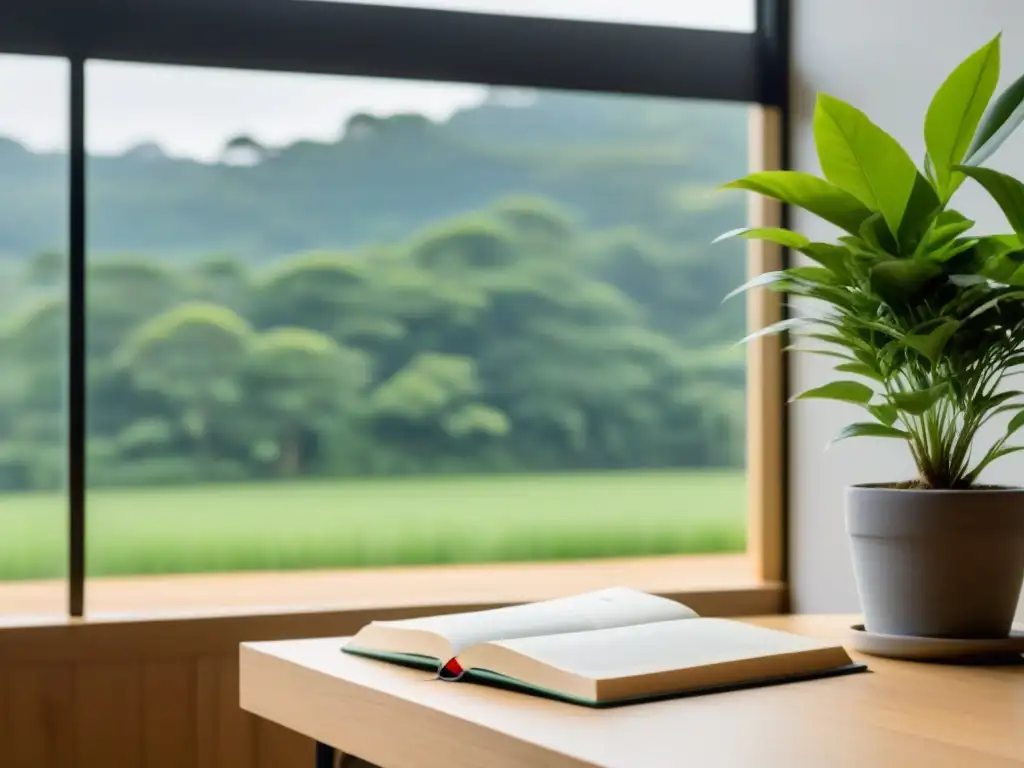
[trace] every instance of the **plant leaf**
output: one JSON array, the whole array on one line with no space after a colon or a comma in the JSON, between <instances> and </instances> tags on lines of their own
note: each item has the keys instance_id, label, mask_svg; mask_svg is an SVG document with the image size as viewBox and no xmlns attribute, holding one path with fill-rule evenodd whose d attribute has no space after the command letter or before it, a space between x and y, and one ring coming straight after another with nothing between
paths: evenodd
<instances>
[{"instance_id":1,"label":"plant leaf","mask_svg":"<svg viewBox=\"0 0 1024 768\"><path fill-rule=\"evenodd\" d=\"M991 169L965 166L956 166L956 168L982 185L989 193L1000 207L1014 231L1018 237L1024 236L1024 184L1013 177Z\"/></svg>"},{"instance_id":2,"label":"plant leaf","mask_svg":"<svg viewBox=\"0 0 1024 768\"><path fill-rule=\"evenodd\" d=\"M835 381L799 394L794 400L821 399L827 399L862 405L867 404L875 394L873 390L865 384L850 380Z\"/></svg>"},{"instance_id":3,"label":"plant leaf","mask_svg":"<svg viewBox=\"0 0 1024 768\"><path fill-rule=\"evenodd\" d=\"M1024 395L1023 391L1009 391L999 393L983 401L985 409L993 408L1001 405L1007 401ZM1024 406L1012 405L1003 407L1014 410L1020 408L1024 408Z\"/></svg>"},{"instance_id":4,"label":"plant leaf","mask_svg":"<svg viewBox=\"0 0 1024 768\"><path fill-rule=\"evenodd\" d=\"M841 246L823 243L810 243L806 246L799 249L800 252L843 279L848 279L851 274L846 262L850 257L849 251Z\"/></svg>"},{"instance_id":5,"label":"plant leaf","mask_svg":"<svg viewBox=\"0 0 1024 768\"><path fill-rule=\"evenodd\" d=\"M941 275L942 268L931 262L920 262L907 259L891 259L877 264L871 269L869 279L872 290L892 307L913 302L930 281Z\"/></svg>"},{"instance_id":6,"label":"plant leaf","mask_svg":"<svg viewBox=\"0 0 1024 768\"><path fill-rule=\"evenodd\" d=\"M800 207L849 232L856 233L863 222L872 213L857 198L835 185L813 175L796 171L761 171L726 184L723 188L748 190Z\"/></svg>"},{"instance_id":7,"label":"plant leaf","mask_svg":"<svg viewBox=\"0 0 1024 768\"><path fill-rule=\"evenodd\" d=\"M854 423L842 429L838 435L832 440L830 444L851 438L858 437L874 437L908 439L909 433L891 426L880 423Z\"/></svg>"},{"instance_id":8,"label":"plant leaf","mask_svg":"<svg viewBox=\"0 0 1024 768\"><path fill-rule=\"evenodd\" d=\"M965 478L969 485L975 482L980 475L990 464L999 459L1017 452L1024 451L1024 446L1011 446L1001 448L997 450L992 450L983 458L969 475Z\"/></svg>"},{"instance_id":9,"label":"plant leaf","mask_svg":"<svg viewBox=\"0 0 1024 768\"><path fill-rule=\"evenodd\" d=\"M814 117L814 133L820 163L825 177L835 185L849 192L871 210L881 213L893 235L898 235L902 219L907 207L918 173L913 161L897 141L868 119L863 112L848 104L824 94L818 96Z\"/></svg>"},{"instance_id":10,"label":"plant leaf","mask_svg":"<svg viewBox=\"0 0 1024 768\"><path fill-rule=\"evenodd\" d=\"M898 412L895 407L887 403L868 405L867 410L877 419L883 424L890 427L894 424L898 417Z\"/></svg>"},{"instance_id":11,"label":"plant leaf","mask_svg":"<svg viewBox=\"0 0 1024 768\"><path fill-rule=\"evenodd\" d=\"M757 339L766 336L779 334L797 328L815 324L813 319L802 317L796 317L792 318L787 318L760 329L741 340L737 346Z\"/></svg>"},{"instance_id":12,"label":"plant leaf","mask_svg":"<svg viewBox=\"0 0 1024 768\"><path fill-rule=\"evenodd\" d=\"M836 278L832 271L822 267L814 266L800 266L790 268L784 271L787 277L795 278L809 282L825 284L826 285L836 285Z\"/></svg>"},{"instance_id":13,"label":"plant leaf","mask_svg":"<svg viewBox=\"0 0 1024 768\"><path fill-rule=\"evenodd\" d=\"M1001 449L994 454L993 461L1024 450L1024 446L1010 446Z\"/></svg>"},{"instance_id":14,"label":"plant leaf","mask_svg":"<svg viewBox=\"0 0 1024 768\"><path fill-rule=\"evenodd\" d=\"M773 271L760 274L749 280L726 295L722 301L724 302L738 295L759 287L767 287L786 280L787 278L785 271Z\"/></svg>"},{"instance_id":15,"label":"plant leaf","mask_svg":"<svg viewBox=\"0 0 1024 768\"><path fill-rule=\"evenodd\" d=\"M897 237L899 244L900 252L908 255L914 253L936 214L940 211L942 204L932 184L918 173L916 175L910 198L907 204Z\"/></svg>"},{"instance_id":16,"label":"plant leaf","mask_svg":"<svg viewBox=\"0 0 1024 768\"><path fill-rule=\"evenodd\" d=\"M880 382L884 381L883 377L872 367L862 362L850 362L835 366L835 370L839 372L855 374Z\"/></svg>"},{"instance_id":17,"label":"plant leaf","mask_svg":"<svg viewBox=\"0 0 1024 768\"><path fill-rule=\"evenodd\" d=\"M944 247L932 255L933 259L939 263L950 262L958 256L971 250L978 242L978 238L962 238L949 243Z\"/></svg>"},{"instance_id":18,"label":"plant leaf","mask_svg":"<svg viewBox=\"0 0 1024 768\"><path fill-rule=\"evenodd\" d=\"M908 334L903 339L903 343L917 351L934 364L950 339L960 326L960 322L954 319L948 319L927 334Z\"/></svg>"},{"instance_id":19,"label":"plant leaf","mask_svg":"<svg viewBox=\"0 0 1024 768\"><path fill-rule=\"evenodd\" d=\"M1024 75L1004 90L996 100L989 106L971 145L967 152L965 164L975 166L981 165L999 148L1024 120Z\"/></svg>"},{"instance_id":20,"label":"plant leaf","mask_svg":"<svg viewBox=\"0 0 1024 768\"><path fill-rule=\"evenodd\" d=\"M743 228L732 230L721 235L711 243L714 244L735 237L764 240L795 249L801 249L809 244L810 240L801 234L781 228L771 227L761 227L759 228Z\"/></svg>"},{"instance_id":21,"label":"plant leaf","mask_svg":"<svg viewBox=\"0 0 1024 768\"><path fill-rule=\"evenodd\" d=\"M899 410L914 415L920 415L930 410L948 389L948 385L944 383L926 389L907 392L894 393L891 397L891 403Z\"/></svg>"},{"instance_id":22,"label":"plant leaf","mask_svg":"<svg viewBox=\"0 0 1024 768\"><path fill-rule=\"evenodd\" d=\"M967 318L969 320L973 319L998 306L1001 302L1009 299L1024 300L1024 291L1007 291L1000 294L976 308Z\"/></svg>"},{"instance_id":23,"label":"plant leaf","mask_svg":"<svg viewBox=\"0 0 1024 768\"><path fill-rule=\"evenodd\" d=\"M899 250L894 236L890 233L881 213L875 213L863 223L859 232L861 239L878 252L895 255Z\"/></svg>"},{"instance_id":24,"label":"plant leaf","mask_svg":"<svg viewBox=\"0 0 1024 768\"><path fill-rule=\"evenodd\" d=\"M951 73L936 93L928 109L925 121L925 142L943 200L948 200L962 180L961 176L953 174L953 168L964 159L987 106L997 86L1000 66L1000 35L970 55Z\"/></svg>"},{"instance_id":25,"label":"plant leaf","mask_svg":"<svg viewBox=\"0 0 1024 768\"><path fill-rule=\"evenodd\" d=\"M1023 410L1012 418L1007 428L1006 439L1010 437L1018 431L1024 426L1024 410Z\"/></svg>"},{"instance_id":26,"label":"plant leaf","mask_svg":"<svg viewBox=\"0 0 1024 768\"><path fill-rule=\"evenodd\" d=\"M972 228L975 222L966 218L955 211L944 211L936 217L935 226L929 235L927 241L928 249L936 250L952 241Z\"/></svg>"}]
</instances>

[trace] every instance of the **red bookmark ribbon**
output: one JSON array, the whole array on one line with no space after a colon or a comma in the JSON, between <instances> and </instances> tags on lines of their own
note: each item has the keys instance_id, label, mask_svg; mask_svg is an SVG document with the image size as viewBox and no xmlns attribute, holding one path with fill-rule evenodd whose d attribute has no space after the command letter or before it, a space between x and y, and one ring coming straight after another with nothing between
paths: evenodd
<instances>
[{"instance_id":1,"label":"red bookmark ribbon","mask_svg":"<svg viewBox=\"0 0 1024 768\"><path fill-rule=\"evenodd\" d=\"M464 670L455 658L452 658L438 670L438 677L443 680L452 681L456 681L463 676Z\"/></svg>"}]
</instances>

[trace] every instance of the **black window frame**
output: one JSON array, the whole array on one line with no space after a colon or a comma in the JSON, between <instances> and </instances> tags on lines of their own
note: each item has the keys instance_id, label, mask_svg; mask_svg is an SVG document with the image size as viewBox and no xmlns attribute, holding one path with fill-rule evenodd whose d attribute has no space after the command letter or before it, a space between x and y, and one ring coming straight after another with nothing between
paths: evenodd
<instances>
[{"instance_id":1,"label":"black window frame","mask_svg":"<svg viewBox=\"0 0 1024 768\"><path fill-rule=\"evenodd\" d=\"M86 457L86 225L85 62L90 59L284 72L370 76L741 102L777 108L782 116L784 137L789 97L789 0L756 0L756 30L752 33L507 15L304 0L6 0L0 4L0 52L65 58L70 64L69 113L68 370L68 614L80 618L85 612ZM783 168L788 158L783 146Z\"/></svg>"}]
</instances>

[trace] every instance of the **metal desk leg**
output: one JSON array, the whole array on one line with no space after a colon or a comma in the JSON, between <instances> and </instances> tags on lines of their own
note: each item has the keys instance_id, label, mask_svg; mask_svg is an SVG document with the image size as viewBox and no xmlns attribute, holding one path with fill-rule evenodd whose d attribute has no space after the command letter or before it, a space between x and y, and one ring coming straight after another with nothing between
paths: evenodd
<instances>
[{"instance_id":1,"label":"metal desk leg","mask_svg":"<svg viewBox=\"0 0 1024 768\"><path fill-rule=\"evenodd\" d=\"M315 768L335 768L336 750L332 747L323 743L317 742L315 754Z\"/></svg>"}]
</instances>

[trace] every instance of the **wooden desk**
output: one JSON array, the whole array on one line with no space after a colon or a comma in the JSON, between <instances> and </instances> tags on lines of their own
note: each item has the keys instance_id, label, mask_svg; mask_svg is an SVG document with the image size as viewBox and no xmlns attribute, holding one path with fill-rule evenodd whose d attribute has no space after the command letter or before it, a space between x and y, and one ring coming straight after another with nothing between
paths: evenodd
<instances>
[{"instance_id":1,"label":"wooden desk","mask_svg":"<svg viewBox=\"0 0 1024 768\"><path fill-rule=\"evenodd\" d=\"M691 765L703 768L817 768L864 767L980 768L1024 765L1024 667L963 667L900 662L864 657L872 673L603 710L593 710L469 684L454 684L433 680L432 675L341 654L341 639L243 644L240 658L241 708L385 768L654 768ZM816 637L839 638L854 617L791 616L756 619L755 623ZM330 765L327 748L319 752L321 763Z\"/></svg>"}]
</instances>

